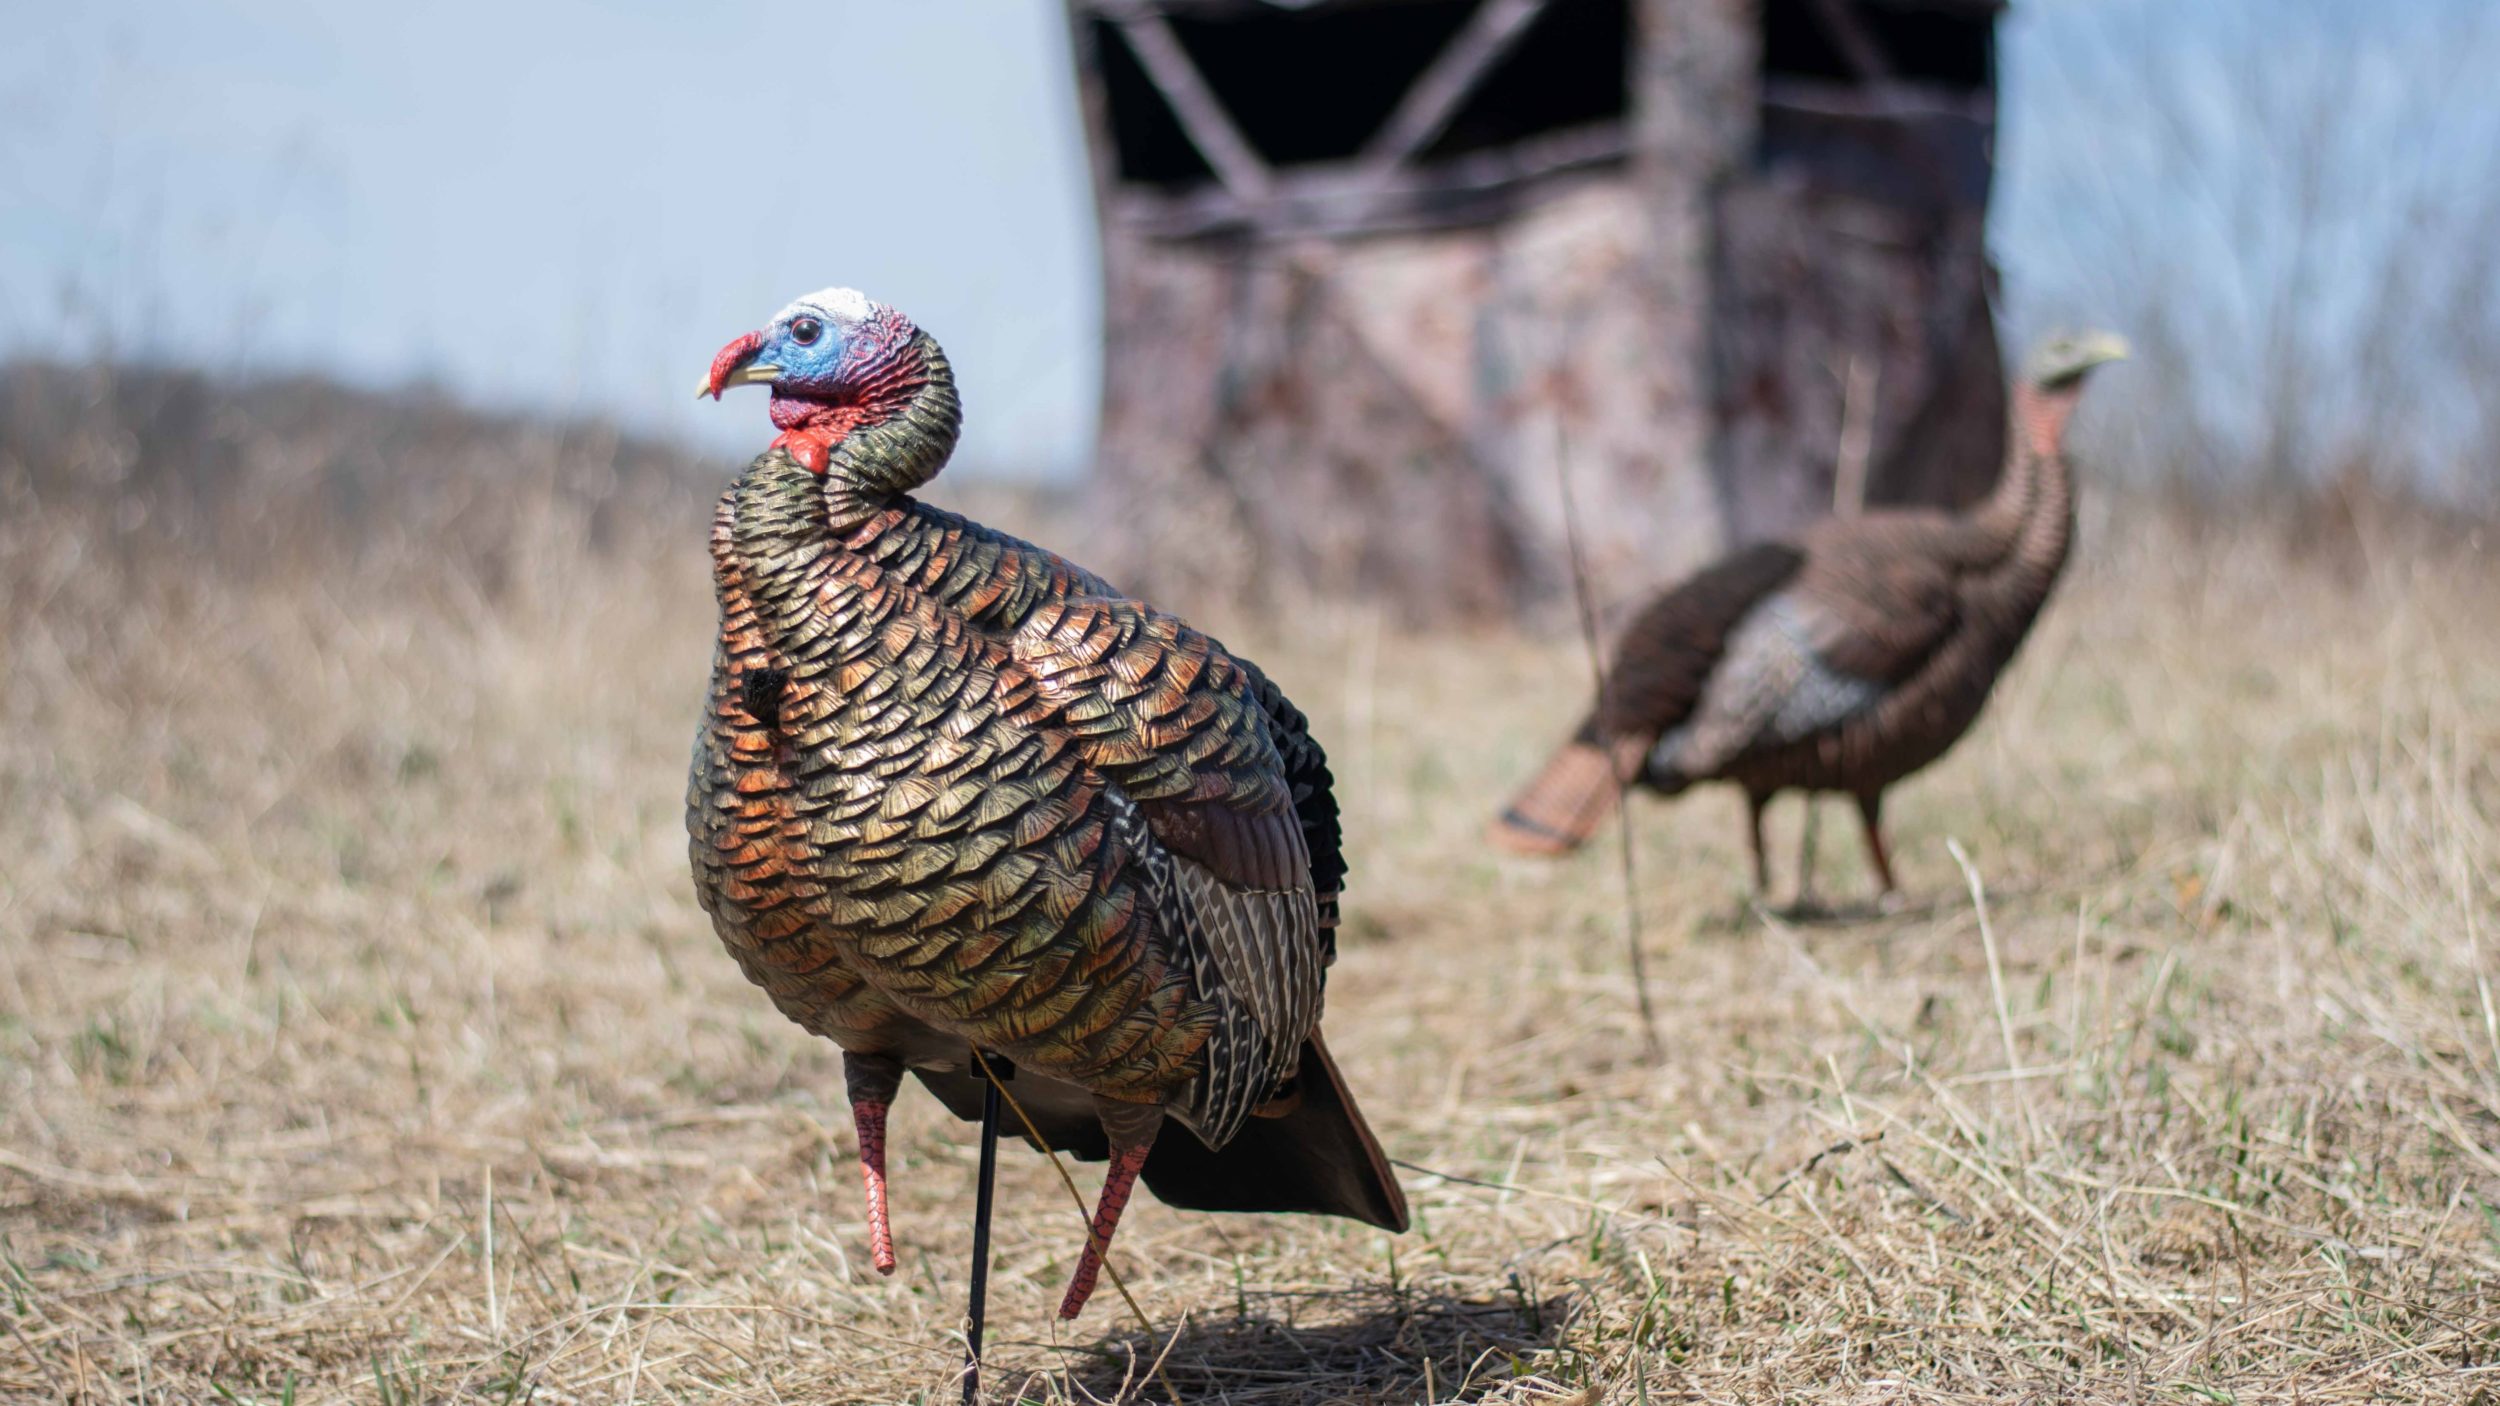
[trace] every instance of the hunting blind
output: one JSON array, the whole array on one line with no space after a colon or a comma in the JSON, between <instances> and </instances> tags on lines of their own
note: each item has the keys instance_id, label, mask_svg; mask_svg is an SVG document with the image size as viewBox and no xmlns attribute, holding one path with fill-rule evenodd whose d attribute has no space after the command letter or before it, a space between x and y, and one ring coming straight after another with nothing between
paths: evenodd
<instances>
[{"instance_id":1,"label":"hunting blind","mask_svg":"<svg viewBox=\"0 0 2500 1406\"><path fill-rule=\"evenodd\" d=\"M1383 595L1424 613L1507 612L1568 589L1572 539L1605 596L1619 598L1680 574L1727 547L1863 503L1967 501L1986 491L2002 455L2004 399L1983 237L1995 116L1994 0L1068 0L1104 241L1106 354L1100 484L1137 529L1131 579L1171 570L1176 557L1236 589L1291 580Z\"/></svg>"}]
</instances>

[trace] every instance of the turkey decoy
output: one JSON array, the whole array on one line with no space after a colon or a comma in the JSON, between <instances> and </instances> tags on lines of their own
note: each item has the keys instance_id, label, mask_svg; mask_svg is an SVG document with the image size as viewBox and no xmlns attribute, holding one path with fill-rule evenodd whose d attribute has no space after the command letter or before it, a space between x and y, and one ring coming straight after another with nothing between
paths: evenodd
<instances>
[{"instance_id":1,"label":"turkey decoy","mask_svg":"<svg viewBox=\"0 0 2500 1406\"><path fill-rule=\"evenodd\" d=\"M1856 798L1870 860L1886 896L1897 890L1879 819L1884 789L1942 756L1968 729L2040 610L2069 554L2075 493L2062 438L2088 372L2126 353L2116 336L2092 334L2051 339L2037 353L2028 379L2015 390L2008 461L1990 497L1964 514L1925 509L1884 510L1818 524L1792 541L1760 543L1734 552L1652 601L1629 622L1616 646L1600 697L1569 739L1511 800L1490 829L1495 842L1524 853L1561 854L1585 841L1633 783L1671 796L1700 781L1733 781L1747 796L1755 890L1768 890L1761 817L1768 799L1783 789L1844 792Z\"/></svg>"},{"instance_id":2,"label":"turkey decoy","mask_svg":"<svg viewBox=\"0 0 2500 1406\"><path fill-rule=\"evenodd\" d=\"M695 746L687 819L697 891L724 944L785 1015L842 1046L878 1269L894 1267L883 1158L887 1110L908 1071L961 1118L981 1116L987 1066L1013 1065L1008 1095L1049 1147L1112 1164L1060 1316L1082 1309L1135 1180L1185 1209L1330 1213L1402 1231L1403 1193L1321 1040L1319 1021L1343 863L1327 759L1292 703L1247 659L1042 549L912 499L950 456L961 420L953 375L936 342L894 309L842 288L804 297L720 352L700 390L767 384L777 437L720 500L710 539L721 622L709 701Z\"/></svg>"}]
</instances>

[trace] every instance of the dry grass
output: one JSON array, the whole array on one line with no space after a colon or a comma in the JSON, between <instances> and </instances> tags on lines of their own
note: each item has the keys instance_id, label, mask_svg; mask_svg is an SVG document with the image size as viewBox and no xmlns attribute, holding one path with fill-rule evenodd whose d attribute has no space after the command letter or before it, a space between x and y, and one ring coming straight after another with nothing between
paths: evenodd
<instances>
[{"instance_id":1,"label":"dry grass","mask_svg":"<svg viewBox=\"0 0 2500 1406\"><path fill-rule=\"evenodd\" d=\"M1081 1232L1042 1160L1007 1150L992 1325L996 1400L1134 1399L1154 1353L1187 1401L2487 1401L2500 1397L2500 903L2491 871L2500 847L2500 568L2466 546L2390 541L2331 560L2295 561L2256 530L2205 534L2131 516L2090 524L2090 552L1973 739L1894 802L1909 913L1806 923L1748 908L1732 799L1638 807L1643 916L1668 1051L1645 1061L1623 965L1614 856L1543 866L1493 857L1475 839L1486 809L1572 711L1586 671L1570 638L1415 638L1351 609L1281 625L1201 610L1303 699L1338 754L1357 870L1332 1036L1394 1154L1412 1163L1417 1229L1398 1239L1328 1222L1184 1215L1140 1200L1116 1256L1155 1325L1144 1335L1106 1294L1073 1333L1048 1320ZM248 564L131 548L112 514L39 504L0 471L0 1398L33 1401L951 1401L971 1177L970 1136L922 1097L897 1110L898 1275L865 1273L836 1053L783 1023L717 949L687 890L678 806L710 608L694 515L600 552L557 498L514 516L492 569L449 541L366 532L351 549L297 536ZM1866 885L1848 824L1825 823L1824 893L1854 900ZM1987 887L1984 919L1947 842Z\"/></svg>"}]
</instances>

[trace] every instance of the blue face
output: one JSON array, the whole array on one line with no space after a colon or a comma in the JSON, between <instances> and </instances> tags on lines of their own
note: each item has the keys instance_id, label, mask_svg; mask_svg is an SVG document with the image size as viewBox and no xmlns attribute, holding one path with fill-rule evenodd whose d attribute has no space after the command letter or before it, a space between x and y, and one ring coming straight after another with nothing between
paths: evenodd
<instances>
[{"instance_id":1,"label":"blue face","mask_svg":"<svg viewBox=\"0 0 2500 1406\"><path fill-rule=\"evenodd\" d=\"M848 325L823 311L802 306L787 313L767 329L754 361L779 368L774 380L774 390L805 396L827 396L845 389L844 380L850 345Z\"/></svg>"}]
</instances>

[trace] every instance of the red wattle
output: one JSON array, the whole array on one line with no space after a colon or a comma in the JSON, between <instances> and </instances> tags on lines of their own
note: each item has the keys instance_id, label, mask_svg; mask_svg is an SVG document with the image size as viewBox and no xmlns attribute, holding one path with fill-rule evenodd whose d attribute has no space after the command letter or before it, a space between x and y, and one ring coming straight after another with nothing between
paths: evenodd
<instances>
[{"instance_id":1,"label":"red wattle","mask_svg":"<svg viewBox=\"0 0 2500 1406\"><path fill-rule=\"evenodd\" d=\"M772 447L782 448L812 473L823 475L829 468L831 444L846 431L811 427L787 430L774 440Z\"/></svg>"},{"instance_id":2,"label":"red wattle","mask_svg":"<svg viewBox=\"0 0 2500 1406\"><path fill-rule=\"evenodd\" d=\"M784 449L811 471L822 475L828 470L831 449L859 428L875 422L870 413L859 405L814 401L776 393L768 408L773 424L783 432L773 441L773 446Z\"/></svg>"}]
</instances>

